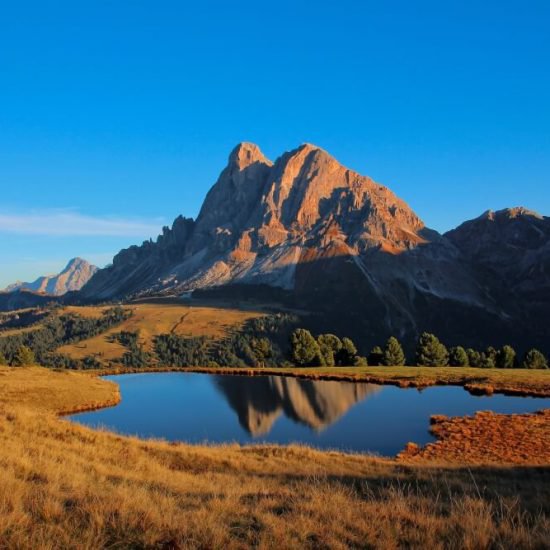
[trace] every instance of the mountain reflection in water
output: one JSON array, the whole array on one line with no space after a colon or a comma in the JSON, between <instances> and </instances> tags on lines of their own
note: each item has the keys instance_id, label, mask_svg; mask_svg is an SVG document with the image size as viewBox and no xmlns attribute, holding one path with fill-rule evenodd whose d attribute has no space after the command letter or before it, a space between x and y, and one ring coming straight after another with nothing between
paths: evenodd
<instances>
[{"instance_id":1,"label":"mountain reflection in water","mask_svg":"<svg viewBox=\"0 0 550 550\"><path fill-rule=\"evenodd\" d=\"M260 436L269 433L276 419L283 413L290 419L319 431L332 424L342 416L355 404L380 391L380 387L374 384L331 381L320 381L278 376L214 376L214 382L233 410L237 413L240 425L253 436Z\"/></svg>"}]
</instances>

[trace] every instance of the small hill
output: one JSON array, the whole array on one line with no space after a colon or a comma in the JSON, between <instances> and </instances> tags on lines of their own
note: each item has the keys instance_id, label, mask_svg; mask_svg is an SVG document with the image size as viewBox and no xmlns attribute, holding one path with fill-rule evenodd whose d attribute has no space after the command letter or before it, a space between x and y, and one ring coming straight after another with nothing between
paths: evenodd
<instances>
[{"instance_id":1,"label":"small hill","mask_svg":"<svg viewBox=\"0 0 550 550\"><path fill-rule=\"evenodd\" d=\"M81 359L91 355L103 362L107 362L119 359L125 353L125 348L113 339L113 335L122 331L138 333L140 343L146 351L152 351L154 337L160 334L170 333L188 337L205 336L215 338L222 338L227 335L229 330L240 326L249 319L263 316L266 312L241 310L221 307L202 307L190 306L174 303L160 302L162 303L142 303L125 305L124 308L132 310L132 316L127 320L106 332L74 344L70 344L60 347L57 351L74 359ZM62 310L85 316L98 315L102 308L72 306Z\"/></svg>"}]
</instances>

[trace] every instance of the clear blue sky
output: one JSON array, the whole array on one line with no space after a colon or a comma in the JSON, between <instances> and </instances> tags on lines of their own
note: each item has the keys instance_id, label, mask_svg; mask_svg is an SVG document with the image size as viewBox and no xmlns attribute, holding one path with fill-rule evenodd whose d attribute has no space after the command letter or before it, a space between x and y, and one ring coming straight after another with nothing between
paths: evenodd
<instances>
[{"instance_id":1,"label":"clear blue sky","mask_svg":"<svg viewBox=\"0 0 550 550\"><path fill-rule=\"evenodd\" d=\"M79 255L103 265L122 247L156 235L163 224L170 224L176 215L196 216L205 194L225 164L230 149L241 140L256 142L271 159L305 141L320 145L346 165L391 187L432 227L442 232L490 208L523 205L550 215L550 3L546 1L280 1L274 2L66 1L23 1L2 3L0 15L0 285L60 269L70 257Z\"/></svg>"}]
</instances>

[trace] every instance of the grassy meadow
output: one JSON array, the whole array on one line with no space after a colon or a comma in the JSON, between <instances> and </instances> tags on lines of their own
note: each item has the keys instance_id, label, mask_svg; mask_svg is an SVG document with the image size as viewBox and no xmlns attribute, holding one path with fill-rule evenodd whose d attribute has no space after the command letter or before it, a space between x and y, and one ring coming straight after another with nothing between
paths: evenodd
<instances>
[{"instance_id":1,"label":"grassy meadow","mask_svg":"<svg viewBox=\"0 0 550 550\"><path fill-rule=\"evenodd\" d=\"M442 463L407 465L388 459L313 450L305 447L251 446L195 446L130 438L77 426L57 415L61 413L116 403L119 397L116 385L85 373L54 371L36 367L22 368L0 367L0 547L4 548L241 548L251 546L262 548L342 548L346 547L409 548L545 548L549 531L550 469L542 467L449 466Z\"/></svg>"},{"instance_id":2,"label":"grassy meadow","mask_svg":"<svg viewBox=\"0 0 550 550\"><path fill-rule=\"evenodd\" d=\"M123 331L132 332L139 332L139 340L145 351L151 351L153 346L153 339L155 335L170 333L185 337L204 336L214 338L220 338L226 335L229 329L241 326L246 320L262 316L263 312L217 307L210 307L190 306L179 303L140 303L123 306L132 311L132 316L122 323L103 333L80 342L59 347L56 351L75 359L82 359L87 356L93 355L103 362L114 361L121 358L125 351L125 347L112 339L113 334ZM73 306L67 309L72 313L84 316L101 315L102 308L79 307Z\"/></svg>"}]
</instances>

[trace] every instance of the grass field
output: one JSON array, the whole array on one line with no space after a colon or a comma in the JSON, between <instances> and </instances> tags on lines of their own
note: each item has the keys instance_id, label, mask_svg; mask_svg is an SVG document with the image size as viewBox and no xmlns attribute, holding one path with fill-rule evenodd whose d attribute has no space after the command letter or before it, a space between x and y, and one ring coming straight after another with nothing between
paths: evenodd
<instances>
[{"instance_id":1,"label":"grass field","mask_svg":"<svg viewBox=\"0 0 550 550\"><path fill-rule=\"evenodd\" d=\"M16 328L8 329L0 331L0 338L31 332L32 332L41 328L41 323L37 323L28 327Z\"/></svg>"},{"instance_id":2,"label":"grass field","mask_svg":"<svg viewBox=\"0 0 550 550\"><path fill-rule=\"evenodd\" d=\"M442 465L403 465L390 460L294 447L258 446L242 448L236 446L208 447L139 440L84 428L58 418L57 413L117 402L119 392L114 384L80 373L42 369L0 367L0 547L12 548L241 548L253 545L262 548L335 548L352 547L401 548L545 548L549 529L550 473L548 468L447 467Z\"/></svg>"},{"instance_id":3,"label":"grass field","mask_svg":"<svg viewBox=\"0 0 550 550\"><path fill-rule=\"evenodd\" d=\"M118 343L110 341L112 335L121 331L139 331L141 343L146 351L152 350L153 336L164 333L173 333L184 336L204 336L216 338L223 337L229 329L242 325L246 320L266 314L258 311L245 311L237 309L210 307L198 307L173 303L156 304L152 303L141 303L124 307L132 310L133 315L121 324L102 334L80 342L60 347L57 351L76 359L81 359L89 355L93 355L103 362L108 362L119 358L124 354L125 348ZM95 314L100 315L102 308L77 307L66 308L78 314L90 316L95 309Z\"/></svg>"}]
</instances>

